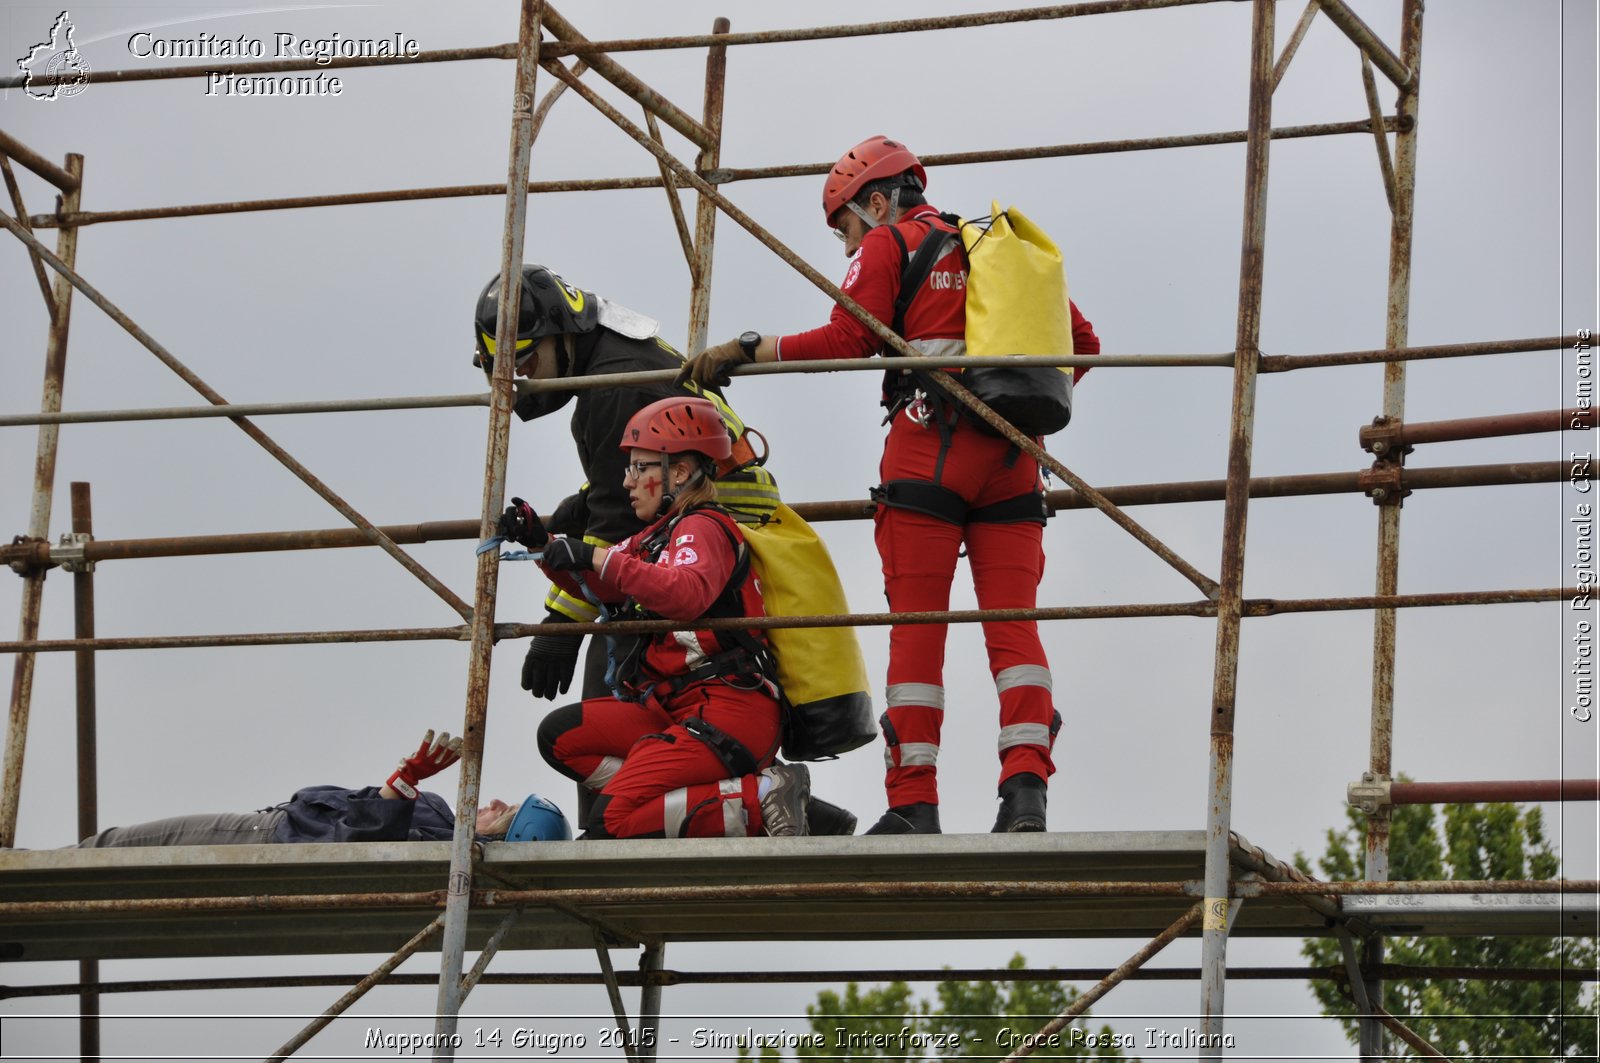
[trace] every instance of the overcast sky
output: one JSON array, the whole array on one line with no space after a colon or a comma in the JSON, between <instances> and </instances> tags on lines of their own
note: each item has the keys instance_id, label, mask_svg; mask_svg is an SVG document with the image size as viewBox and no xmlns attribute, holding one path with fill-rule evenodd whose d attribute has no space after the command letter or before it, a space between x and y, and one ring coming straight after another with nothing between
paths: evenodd
<instances>
[{"instance_id":1,"label":"overcast sky","mask_svg":"<svg viewBox=\"0 0 1600 1063\"><path fill-rule=\"evenodd\" d=\"M499 261L504 198L485 197L89 226L79 242L80 272L231 402L460 393L484 387L469 361L473 301ZM1217 5L951 32L730 49L723 165L825 163L868 135L887 132L925 154L1244 129L1251 5ZM1595 324L1594 8L1578 0L1458 0L1431 5L1425 24L1410 341L1417 345L1546 336ZM84 209L94 210L505 181L512 64L486 61L342 72L339 97L272 99L207 95L204 79L101 85L51 104L4 92L0 127L49 158L85 154ZM195 811L257 809L309 783L376 783L424 728L460 730L466 646L441 643L110 652L98 655L101 826ZM991 199L1024 207L1065 249L1072 294L1112 354L1221 353L1234 347L1245 149L1239 145L932 169L928 198L942 209L984 214ZM1203 619L1057 622L1043 627L1064 719L1049 809L1054 830L1203 829L1215 624ZM1401 612L1393 765L1420 780L1595 777L1595 729L1566 715L1569 620L1555 603ZM1241 642L1233 828L1280 856L1318 853L1368 761L1372 614L1345 611L1246 621ZM1261 348L1270 355L1382 347L1389 223L1373 140L1366 134L1272 144ZM457 617L379 550L340 550L102 563L96 577L101 636L439 626ZM69 426L62 431L52 538L69 528L68 482L91 482L97 537L116 539L336 527L342 519L227 421L202 420ZM483 409L261 418L264 429L376 524L476 517L481 494ZM1101 369L1080 385L1073 424L1048 449L1096 486L1224 478L1231 380L1225 368ZM96 0L70 9L81 54L96 71L168 64L129 54L130 36L259 38L407 36L429 51L513 40L517 5L134 5ZM1401 592L1548 587L1573 581L1564 556L1572 496L1543 485L1416 493L1402 513ZM533 196L524 257L661 321L667 339L684 342L689 278L661 190ZM866 497L881 446L875 377L856 374L739 380L732 402L772 442L772 466L790 502ZM1288 599L1373 593L1377 509L1359 495L1257 501L1250 509L1246 596ZM1381 411L1381 366L1268 375L1258 386L1255 475L1353 471L1369 464L1356 432ZM1098 513L1074 510L1049 525L1042 605L1191 601L1195 589ZM1550 352L1420 363L1409 370L1406 417L1414 422L1571 406L1571 356ZM976 626L951 629L942 780L946 830L985 831L992 821L996 711ZM707 32L718 14L740 31L967 12L960 3L753 5L567 1L561 10L591 39ZM805 329L827 318L827 299L727 218L719 219L710 338ZM39 849L73 841L72 659L50 653L39 657L17 843ZM74 304L65 409L198 405L204 401L80 296ZM572 789L537 757L533 733L546 708L517 688L523 643L495 652L483 792L515 800L532 789L570 806ZM1344 1038L1297 983L1234 982L1226 998L1241 1053L1348 1059ZM572 93L555 106L532 153L533 179L655 175L655 161ZM1356 49L1319 17L1273 100L1276 126L1365 118ZM26 255L9 235L0 262L4 413L37 409L47 321ZM726 194L825 275L839 279L845 263L819 216L820 177L725 185ZM1000 965L1019 949L1033 965L1116 965L1140 942L1034 941L892 946L872 953L915 965ZM580 481L564 414L513 427L508 488L545 511ZM116 1013L317 1013L336 992L108 997ZM1222 503L1132 509L1135 517L1208 575L1220 570ZM669 967L802 969L848 963L827 946L672 947ZM1414 467L1556 459L1593 441L1544 435L1419 447ZM104 964L102 978L370 969L367 957ZM667 1012L801 1012L818 986L668 991ZM870 526L821 525L857 612L885 608ZM879 748L812 769L817 791L872 822L883 808ZM1197 984L1119 987L1095 1012L1123 1030L1196 1010ZM703 52L626 54L623 63L691 113L701 110ZM5 536L27 530L36 431L0 428ZM479 990L465 1012L603 1012L601 992ZM1548 809L1569 877L1596 877L1593 808ZM60 6L13 2L0 15L0 54L9 62L46 36ZM243 1046L225 1023L194 1023L190 1052L268 1051L301 1025L280 1019ZM7 1054L73 1052L75 1023L7 1021ZM463 598L473 591L472 543L407 548ZM538 620L543 587L526 565L503 568L499 620ZM158 1023L110 1025L106 1050L160 1052L173 1046ZM70 580L48 578L43 637L71 637ZM1236 940L1230 964L1297 963L1297 943ZM431 1012L432 989L379 991L361 1014ZM1352 6L1398 50L1400 0L1352 0ZM593 956L520 954L494 969L590 970ZM6 983L71 981L75 965L12 965ZM887 631L860 633L880 698ZM0 1015L70 1012L70 998L0 1004ZM18 169L30 213L48 212L54 190ZM0 616L18 614L21 580L0 580ZM1195 964L1199 943L1181 942L1160 963ZM342 1054L355 1043L335 1031L315 1047ZM1280 48L1302 7L1278 9ZM975 606L963 566L952 607ZM669 130L667 145L692 164L693 148ZM437 970L433 953L404 969Z\"/></svg>"}]
</instances>

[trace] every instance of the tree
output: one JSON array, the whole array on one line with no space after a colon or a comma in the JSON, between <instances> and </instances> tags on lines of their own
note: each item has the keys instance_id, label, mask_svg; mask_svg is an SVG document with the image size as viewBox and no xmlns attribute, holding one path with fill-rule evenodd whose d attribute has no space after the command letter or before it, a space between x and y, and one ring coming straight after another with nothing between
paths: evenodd
<instances>
[{"instance_id":1,"label":"tree","mask_svg":"<svg viewBox=\"0 0 1600 1063\"><path fill-rule=\"evenodd\" d=\"M950 981L940 982L936 989L937 1005L928 999L913 1000L909 986L901 980L863 990L851 981L842 995L825 989L806 1010L811 1032L822 1044L799 1046L795 1054L800 1059L825 1058L854 1063L870 1063L889 1058L915 1063L953 1057L1003 1057L1063 1011L1079 996L1076 990L1065 983L1050 981ZM1108 1025L1092 1031L1083 1020L1087 1013L1046 1043L1041 1042L1033 1054L1046 1058L1125 1059L1121 1047L1132 1047L1133 1034L1115 1034ZM762 1061L779 1061L782 1055L774 1046L761 1045ZM1023 955L1015 954L1006 969L1021 970L1027 966ZM749 1059L746 1047L739 1047L739 1059Z\"/></svg>"},{"instance_id":2,"label":"tree","mask_svg":"<svg viewBox=\"0 0 1600 1063\"><path fill-rule=\"evenodd\" d=\"M1579 981L1531 982L1431 979L1385 982L1385 1007L1431 1044L1452 1058L1595 1058L1599 1015L1594 988ZM1559 873L1559 859L1544 834L1540 810L1506 803L1444 805L1442 835L1433 807L1424 805L1394 807L1390 841L1390 879L1396 881L1459 879L1552 879ZM1597 959L1596 939L1535 937L1386 937L1385 962L1404 965L1502 968L1553 967L1594 971ZM1331 880L1363 880L1366 817L1349 808L1344 832L1327 831L1327 851L1318 863L1324 877ZM1319 979L1312 987L1325 1015L1339 1017L1353 1043L1357 1039L1355 1009L1342 984ZM1336 939L1310 939L1301 950L1314 964L1342 966L1343 957ZM1307 873L1311 869L1303 853L1295 861ZM1402 1043L1391 1049L1411 1053Z\"/></svg>"}]
</instances>

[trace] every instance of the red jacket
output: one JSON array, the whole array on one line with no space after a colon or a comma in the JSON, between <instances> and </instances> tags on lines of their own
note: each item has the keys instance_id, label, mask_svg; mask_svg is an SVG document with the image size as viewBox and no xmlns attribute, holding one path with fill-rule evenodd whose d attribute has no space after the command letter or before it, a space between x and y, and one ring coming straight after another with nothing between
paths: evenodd
<instances>
[{"instance_id":1,"label":"red jacket","mask_svg":"<svg viewBox=\"0 0 1600 1063\"><path fill-rule=\"evenodd\" d=\"M925 283L906 310L905 333L906 339L962 339L965 334L965 266L958 244L952 243L949 250L936 262ZM880 226L868 231L848 266L840 289L885 324L892 322L905 260L888 226ZM779 360L807 360L867 357L881 352L884 343L843 307L835 305L826 326L778 338ZM950 232L954 229L937 218L938 211L929 204L911 208L895 226L904 238L909 253L914 253L933 226ZM1101 346L1091 324L1072 303L1071 307L1074 354L1098 354ZM1082 367L1075 372L1075 380L1088 371Z\"/></svg>"},{"instance_id":2,"label":"red jacket","mask_svg":"<svg viewBox=\"0 0 1600 1063\"><path fill-rule=\"evenodd\" d=\"M629 597L647 612L680 622L706 618L726 590L739 564L735 544L744 542L738 523L717 509L697 508L678 518L660 518L642 531L607 550L600 575L586 574L590 587L602 601L617 602ZM731 632L693 631L653 635L644 656L645 673L654 680L683 675L709 658L736 648ZM764 603L757 578L748 565L736 593L737 611L725 615L764 616ZM583 596L569 572L550 573L552 579L572 593ZM668 538L663 542L659 533L674 519ZM765 642L762 632L752 631L757 640Z\"/></svg>"}]
</instances>

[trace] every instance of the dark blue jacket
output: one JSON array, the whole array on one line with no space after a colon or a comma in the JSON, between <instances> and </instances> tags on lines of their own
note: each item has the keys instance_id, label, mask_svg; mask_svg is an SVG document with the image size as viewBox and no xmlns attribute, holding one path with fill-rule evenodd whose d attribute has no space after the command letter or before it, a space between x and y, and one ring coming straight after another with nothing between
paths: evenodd
<instances>
[{"instance_id":1,"label":"dark blue jacket","mask_svg":"<svg viewBox=\"0 0 1600 1063\"><path fill-rule=\"evenodd\" d=\"M353 790L334 786L315 786L302 789L289 801L279 806L286 814L278 826L273 840L279 843L404 841L452 840L455 814L444 799L433 793L421 792L416 801L382 798L379 787L371 786Z\"/></svg>"}]
</instances>

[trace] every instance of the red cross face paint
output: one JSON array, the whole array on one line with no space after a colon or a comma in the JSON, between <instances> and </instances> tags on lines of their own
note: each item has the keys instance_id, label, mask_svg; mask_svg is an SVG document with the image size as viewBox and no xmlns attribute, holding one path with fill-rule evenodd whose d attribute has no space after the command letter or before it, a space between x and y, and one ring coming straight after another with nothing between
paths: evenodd
<instances>
[{"instance_id":1,"label":"red cross face paint","mask_svg":"<svg viewBox=\"0 0 1600 1063\"><path fill-rule=\"evenodd\" d=\"M665 465L660 455L648 450L634 450L624 473L624 486L628 490L630 502L635 514L639 519L647 521L654 519L659 513L663 489L663 473Z\"/></svg>"}]
</instances>

